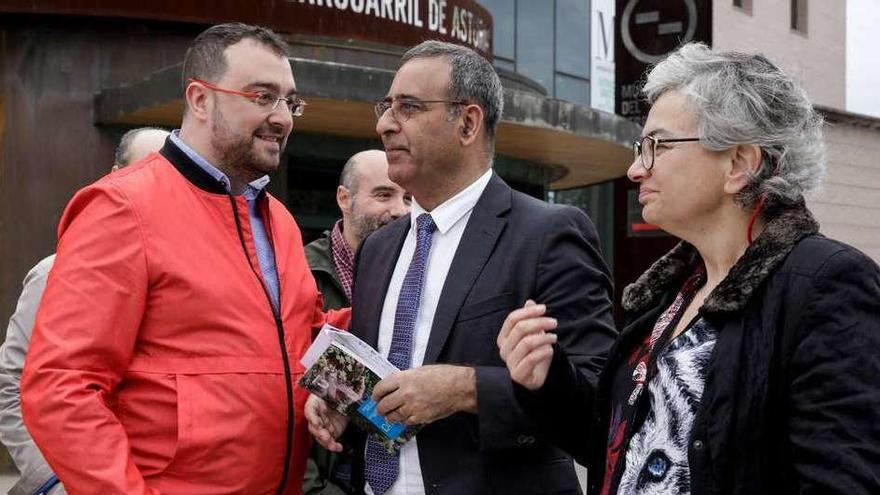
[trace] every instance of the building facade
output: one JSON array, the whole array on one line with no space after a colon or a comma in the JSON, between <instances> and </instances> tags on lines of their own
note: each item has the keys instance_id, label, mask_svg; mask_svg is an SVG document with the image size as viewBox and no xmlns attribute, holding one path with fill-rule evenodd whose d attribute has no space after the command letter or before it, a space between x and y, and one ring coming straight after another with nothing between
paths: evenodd
<instances>
[{"instance_id":1,"label":"building facade","mask_svg":"<svg viewBox=\"0 0 880 495\"><path fill-rule=\"evenodd\" d=\"M826 119L825 136L827 147L827 173L821 189L807 198L807 202L820 224L821 232L855 246L880 262L880 163L876 158L880 149L880 119L847 112L847 1L797 0L765 2L756 0L713 0L713 45L719 48L763 53L805 86L810 98Z\"/></svg>"},{"instance_id":2,"label":"building facade","mask_svg":"<svg viewBox=\"0 0 880 495\"><path fill-rule=\"evenodd\" d=\"M205 9L185 1L159 10L118 0L83 3L55 0L37 2L10 0L0 4L0 80L4 81L0 93L0 202L0 314L11 313L25 272L37 261L54 250L57 223L65 204L76 190L106 173L112 163L113 149L121 133L132 127L149 125L173 128L179 124L183 107L180 64L190 40L208 25L232 20L265 25L283 34L290 43L292 65L298 86L309 103L306 114L297 121L279 173L272 178L270 190L287 204L308 239L315 237L338 217L334 196L339 173L347 157L357 151L381 146L376 137L372 102L385 96L403 51L423 39L436 38L467 44L492 59L495 39L506 46L496 62L505 87L505 113L497 134L495 169L514 187L542 199L555 184L582 185L621 176L630 155L629 144L639 128L623 119L589 108L589 65L578 64L574 46L562 47L562 28L580 40L589 39L588 1L495 2L490 10L471 0L411 0L407 2L380 0L271 0L224 2ZM564 24L548 44L535 42L536 36L547 37L547 33L524 27L532 15L542 17L544 24ZM503 24L516 23L517 52L507 52L512 31L506 28L494 35L494 15L498 12ZM574 7L581 22L571 25L563 13ZM504 16L504 3L519 10L519 17ZM548 72L542 62L557 59ZM535 9L537 4L559 7Z\"/></svg>"}]
</instances>

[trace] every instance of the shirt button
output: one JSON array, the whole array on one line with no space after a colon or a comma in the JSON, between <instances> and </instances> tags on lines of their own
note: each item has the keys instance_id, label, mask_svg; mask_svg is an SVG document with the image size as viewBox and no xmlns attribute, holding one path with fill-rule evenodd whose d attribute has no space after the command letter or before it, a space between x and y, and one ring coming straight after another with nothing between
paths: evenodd
<instances>
[{"instance_id":1,"label":"shirt button","mask_svg":"<svg viewBox=\"0 0 880 495\"><path fill-rule=\"evenodd\" d=\"M517 439L517 443L520 445L525 445L532 444L535 442L535 438L533 436L523 435L519 435Z\"/></svg>"},{"instance_id":2,"label":"shirt button","mask_svg":"<svg viewBox=\"0 0 880 495\"><path fill-rule=\"evenodd\" d=\"M693 448L696 450L702 450L704 446L704 443L700 440L695 440L692 444Z\"/></svg>"}]
</instances>

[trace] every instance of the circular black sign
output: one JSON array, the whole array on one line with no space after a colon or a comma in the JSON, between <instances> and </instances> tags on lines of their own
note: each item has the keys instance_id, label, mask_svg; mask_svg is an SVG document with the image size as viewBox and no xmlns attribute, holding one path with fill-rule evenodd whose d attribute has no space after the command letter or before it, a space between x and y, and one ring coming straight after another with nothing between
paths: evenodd
<instances>
[{"instance_id":1,"label":"circular black sign","mask_svg":"<svg viewBox=\"0 0 880 495\"><path fill-rule=\"evenodd\" d=\"M698 18L695 0L628 0L624 8L620 22L622 42L626 50L637 60L646 64L655 63L680 45L693 39L697 28Z\"/></svg>"}]
</instances>

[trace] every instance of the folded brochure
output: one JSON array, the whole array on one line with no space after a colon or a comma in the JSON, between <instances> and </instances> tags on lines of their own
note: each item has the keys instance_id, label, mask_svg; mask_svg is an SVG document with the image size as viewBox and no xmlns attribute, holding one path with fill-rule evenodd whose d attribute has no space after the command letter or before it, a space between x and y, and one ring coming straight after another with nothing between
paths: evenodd
<instances>
[{"instance_id":1,"label":"folded brochure","mask_svg":"<svg viewBox=\"0 0 880 495\"><path fill-rule=\"evenodd\" d=\"M356 424L370 434L390 452L399 448L416 434L420 427L391 422L376 411L376 403L372 398L373 387L382 379L399 370L377 351L357 337L326 324L300 361L307 370L299 382L303 387L324 400L329 407L348 417Z\"/></svg>"}]
</instances>

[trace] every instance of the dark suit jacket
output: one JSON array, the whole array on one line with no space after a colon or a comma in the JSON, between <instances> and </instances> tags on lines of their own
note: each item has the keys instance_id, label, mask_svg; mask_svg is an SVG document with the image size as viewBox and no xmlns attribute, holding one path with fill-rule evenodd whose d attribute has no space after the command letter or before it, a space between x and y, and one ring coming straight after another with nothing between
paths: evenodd
<instances>
[{"instance_id":1,"label":"dark suit jacket","mask_svg":"<svg viewBox=\"0 0 880 495\"><path fill-rule=\"evenodd\" d=\"M600 255L596 230L587 216L575 207L548 204L513 190L494 174L470 216L447 277L433 321L424 363L457 363L476 368L478 415L459 413L426 426L418 435L419 460L427 494L517 494L580 493L572 461L563 452L542 441L515 398L511 379L497 349L496 337L507 314L530 298L548 305L548 314L558 319L558 342L574 365L588 375L597 375L615 338L611 302L612 286L608 270ZM376 348L382 307L397 259L411 222L407 215L370 235L360 246L355 276L352 332ZM363 488L363 435L355 435L354 486Z\"/></svg>"}]
</instances>

